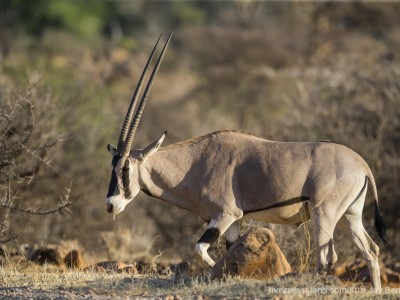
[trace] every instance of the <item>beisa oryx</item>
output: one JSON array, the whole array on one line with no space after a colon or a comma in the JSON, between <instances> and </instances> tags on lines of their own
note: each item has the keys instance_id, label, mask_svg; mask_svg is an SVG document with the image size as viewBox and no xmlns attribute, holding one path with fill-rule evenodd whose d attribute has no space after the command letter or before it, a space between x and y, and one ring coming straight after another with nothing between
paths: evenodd
<instances>
[{"instance_id":1,"label":"beisa oryx","mask_svg":"<svg viewBox=\"0 0 400 300\"><path fill-rule=\"evenodd\" d=\"M167 133L142 150L131 150L132 141L137 128L153 82L171 37L169 36L155 65L140 102L138 101L144 78L153 58L159 39L151 53L137 86L121 130L117 146L108 145L108 149L112 156L112 175L106 200L107 211L115 215L123 211L125 207L141 191L151 196L195 213L208 223L208 227L195 246L195 251L212 267L214 262L207 253L208 247L222 235L226 238L228 246L239 237L238 219L251 218L270 223L289 224L299 225L310 219L313 225L317 256L316 272L323 273L336 262L337 256L334 249L333 233L338 222L349 232L355 244L361 252L368 265L372 280L372 286L377 289L381 288L378 258L379 248L368 235L362 223L362 214L368 183L371 185L375 203L375 226L381 239L387 244L384 224L379 212L377 191L373 175L366 162L357 153L342 145L329 142L279 142L266 140L247 133L235 131L219 131L167 146L160 147Z\"/></svg>"}]
</instances>

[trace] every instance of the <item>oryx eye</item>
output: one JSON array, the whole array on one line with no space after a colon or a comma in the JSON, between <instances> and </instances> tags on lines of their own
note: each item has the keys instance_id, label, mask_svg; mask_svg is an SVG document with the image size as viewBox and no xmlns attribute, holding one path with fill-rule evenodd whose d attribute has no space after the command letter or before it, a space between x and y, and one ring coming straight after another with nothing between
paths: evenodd
<instances>
[{"instance_id":1,"label":"oryx eye","mask_svg":"<svg viewBox=\"0 0 400 300\"><path fill-rule=\"evenodd\" d=\"M126 160L122 169L124 171L128 171L129 169L129 160Z\"/></svg>"}]
</instances>

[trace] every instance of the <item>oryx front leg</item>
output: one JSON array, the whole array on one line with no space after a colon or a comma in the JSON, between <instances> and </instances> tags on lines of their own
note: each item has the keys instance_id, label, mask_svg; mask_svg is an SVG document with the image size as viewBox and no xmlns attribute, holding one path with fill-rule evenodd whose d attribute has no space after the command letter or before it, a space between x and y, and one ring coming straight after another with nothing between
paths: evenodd
<instances>
[{"instance_id":1,"label":"oryx front leg","mask_svg":"<svg viewBox=\"0 0 400 300\"><path fill-rule=\"evenodd\" d=\"M221 214L216 217L212 219L203 235L196 244L195 250L207 264L212 268L215 264L212 258L208 255L207 251L211 244L217 240L237 219L237 217L235 217L231 214Z\"/></svg>"},{"instance_id":2,"label":"oryx front leg","mask_svg":"<svg viewBox=\"0 0 400 300\"><path fill-rule=\"evenodd\" d=\"M240 235L240 227L238 221L233 222L230 227L225 231L224 235L226 239L226 249L229 250L229 249L239 237Z\"/></svg>"}]
</instances>

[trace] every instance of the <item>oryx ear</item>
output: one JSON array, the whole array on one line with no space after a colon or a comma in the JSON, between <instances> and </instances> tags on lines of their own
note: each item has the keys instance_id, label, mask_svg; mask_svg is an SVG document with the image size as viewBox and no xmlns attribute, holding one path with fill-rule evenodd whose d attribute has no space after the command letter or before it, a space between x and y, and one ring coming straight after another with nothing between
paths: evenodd
<instances>
[{"instance_id":1,"label":"oryx ear","mask_svg":"<svg viewBox=\"0 0 400 300\"><path fill-rule=\"evenodd\" d=\"M113 157L115 155L117 151L117 147L111 144L108 144L107 147L108 150Z\"/></svg>"},{"instance_id":2,"label":"oryx ear","mask_svg":"<svg viewBox=\"0 0 400 300\"><path fill-rule=\"evenodd\" d=\"M148 146L143 150L142 151L140 155L140 159L141 161L145 161L148 157L157 151L160 147L167 133L167 131L165 131L161 137L159 139Z\"/></svg>"}]
</instances>

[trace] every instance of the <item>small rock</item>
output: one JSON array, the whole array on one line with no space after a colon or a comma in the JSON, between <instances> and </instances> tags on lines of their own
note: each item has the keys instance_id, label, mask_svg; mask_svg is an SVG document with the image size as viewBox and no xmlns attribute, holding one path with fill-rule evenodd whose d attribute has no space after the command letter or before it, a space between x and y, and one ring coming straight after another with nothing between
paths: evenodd
<instances>
[{"instance_id":1,"label":"small rock","mask_svg":"<svg viewBox=\"0 0 400 300\"><path fill-rule=\"evenodd\" d=\"M334 274L344 281L350 281L369 282L371 281L369 272L368 267L365 261L361 259L356 259L353 264L344 264L339 266L334 269ZM400 283L400 272L396 271L395 265L391 268L381 268L381 280L383 284L388 285L392 283L396 284Z\"/></svg>"},{"instance_id":2,"label":"small rock","mask_svg":"<svg viewBox=\"0 0 400 300\"><path fill-rule=\"evenodd\" d=\"M178 264L171 265L170 268L175 275L181 275L183 273L187 272L189 268L189 264L186 262L182 262Z\"/></svg>"},{"instance_id":3,"label":"small rock","mask_svg":"<svg viewBox=\"0 0 400 300\"><path fill-rule=\"evenodd\" d=\"M166 265L162 263L157 263L153 261L145 259L143 260L136 261L136 267L139 274L154 274L154 273L162 275L168 274L171 270L170 266Z\"/></svg>"},{"instance_id":4,"label":"small rock","mask_svg":"<svg viewBox=\"0 0 400 300\"><path fill-rule=\"evenodd\" d=\"M400 272L400 262L396 262L395 264L394 262L392 269L394 270L392 271L399 272Z\"/></svg>"},{"instance_id":5,"label":"small rock","mask_svg":"<svg viewBox=\"0 0 400 300\"><path fill-rule=\"evenodd\" d=\"M348 266L347 264L343 264L341 265L340 265L334 268L333 273L333 274L337 276L341 276L347 272L348 270Z\"/></svg>"},{"instance_id":6,"label":"small rock","mask_svg":"<svg viewBox=\"0 0 400 300\"><path fill-rule=\"evenodd\" d=\"M56 249L41 247L33 252L30 258L30 260L35 262L41 265L50 264L61 266L63 263L62 259L58 250Z\"/></svg>"},{"instance_id":7,"label":"small rock","mask_svg":"<svg viewBox=\"0 0 400 300\"><path fill-rule=\"evenodd\" d=\"M136 267L133 265L129 265L120 261L103 261L105 262L100 262L94 265L88 267L83 270L86 271L98 272L102 272L113 273L111 272L119 273L126 272L132 274L136 274L138 273Z\"/></svg>"},{"instance_id":8,"label":"small rock","mask_svg":"<svg viewBox=\"0 0 400 300\"><path fill-rule=\"evenodd\" d=\"M128 266L123 268L117 271L120 272L122 273L123 272L130 274L138 274L138 272L135 266L134 265L130 265Z\"/></svg>"},{"instance_id":9,"label":"small rock","mask_svg":"<svg viewBox=\"0 0 400 300\"><path fill-rule=\"evenodd\" d=\"M382 283L388 285L386 284L395 283L397 284L400 283L400 273L388 268L383 268L385 269L381 270L381 275Z\"/></svg>"},{"instance_id":10,"label":"small rock","mask_svg":"<svg viewBox=\"0 0 400 300\"><path fill-rule=\"evenodd\" d=\"M71 250L64 258L63 261L67 268L76 268L80 269L84 268L85 264L84 260L82 256L79 251L75 250Z\"/></svg>"}]
</instances>

